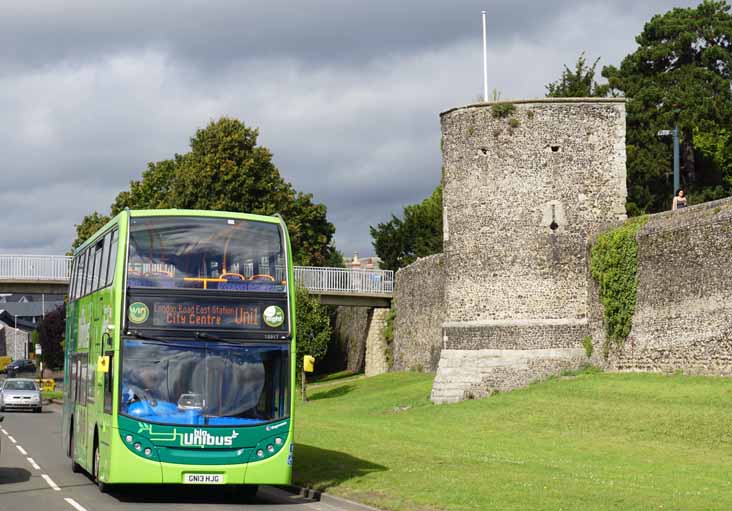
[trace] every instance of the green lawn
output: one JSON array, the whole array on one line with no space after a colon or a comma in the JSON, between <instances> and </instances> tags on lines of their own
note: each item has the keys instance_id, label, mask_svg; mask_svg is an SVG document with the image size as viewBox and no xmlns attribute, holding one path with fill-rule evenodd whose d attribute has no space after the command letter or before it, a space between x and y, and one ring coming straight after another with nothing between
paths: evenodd
<instances>
[{"instance_id":1,"label":"green lawn","mask_svg":"<svg viewBox=\"0 0 732 511\"><path fill-rule=\"evenodd\" d=\"M531 387L481 400L437 407L428 401L433 376L419 373L397 373L311 389L309 403L297 403L294 482L359 500L389 510L602 510L661 509L696 510L732 510L732 380L700 377L590 373L554 379Z\"/></svg>"}]
</instances>

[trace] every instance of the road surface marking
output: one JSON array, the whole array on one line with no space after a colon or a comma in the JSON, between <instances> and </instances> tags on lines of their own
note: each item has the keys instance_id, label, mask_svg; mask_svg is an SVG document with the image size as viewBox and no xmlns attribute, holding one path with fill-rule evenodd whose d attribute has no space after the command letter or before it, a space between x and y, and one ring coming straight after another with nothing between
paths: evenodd
<instances>
[{"instance_id":1,"label":"road surface marking","mask_svg":"<svg viewBox=\"0 0 732 511\"><path fill-rule=\"evenodd\" d=\"M8 436L9 440L13 443L14 443L15 445L16 441L13 436Z\"/></svg>"},{"instance_id":2,"label":"road surface marking","mask_svg":"<svg viewBox=\"0 0 732 511\"><path fill-rule=\"evenodd\" d=\"M16 445L17 449L19 450L22 455L27 456L27 451L25 451L23 447L19 445Z\"/></svg>"},{"instance_id":3,"label":"road surface marking","mask_svg":"<svg viewBox=\"0 0 732 511\"><path fill-rule=\"evenodd\" d=\"M3 434L7 436L8 435L7 431L2 428L0 428L0 432L1 430Z\"/></svg>"},{"instance_id":4,"label":"road surface marking","mask_svg":"<svg viewBox=\"0 0 732 511\"><path fill-rule=\"evenodd\" d=\"M67 498L63 499L78 511L87 511L86 509L73 499L68 497Z\"/></svg>"},{"instance_id":5,"label":"road surface marking","mask_svg":"<svg viewBox=\"0 0 732 511\"><path fill-rule=\"evenodd\" d=\"M33 458L28 457L27 459L28 461L34 469L39 470L40 470L40 466L33 460Z\"/></svg>"},{"instance_id":6,"label":"road surface marking","mask_svg":"<svg viewBox=\"0 0 732 511\"><path fill-rule=\"evenodd\" d=\"M58 487L54 481L47 475L46 474L42 474L42 478L46 481L51 488L56 491L61 491L60 487Z\"/></svg>"}]
</instances>

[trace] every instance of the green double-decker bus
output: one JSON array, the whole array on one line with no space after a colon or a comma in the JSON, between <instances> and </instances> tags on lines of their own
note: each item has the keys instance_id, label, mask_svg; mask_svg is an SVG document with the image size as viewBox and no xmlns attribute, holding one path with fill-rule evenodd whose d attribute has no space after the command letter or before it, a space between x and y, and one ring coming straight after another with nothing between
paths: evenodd
<instances>
[{"instance_id":1,"label":"green double-decker bus","mask_svg":"<svg viewBox=\"0 0 732 511\"><path fill-rule=\"evenodd\" d=\"M124 210L74 252L66 322L63 434L73 471L87 470L102 490L119 483L239 485L250 494L260 484L288 484L292 479L295 312L291 250L286 226L281 218L237 213L187 210Z\"/></svg>"}]
</instances>

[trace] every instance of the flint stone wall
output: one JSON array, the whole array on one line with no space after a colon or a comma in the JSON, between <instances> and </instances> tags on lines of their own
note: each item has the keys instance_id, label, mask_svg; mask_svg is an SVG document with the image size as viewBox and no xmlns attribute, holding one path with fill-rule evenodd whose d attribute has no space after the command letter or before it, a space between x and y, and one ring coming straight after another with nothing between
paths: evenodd
<instances>
[{"instance_id":1,"label":"flint stone wall","mask_svg":"<svg viewBox=\"0 0 732 511\"><path fill-rule=\"evenodd\" d=\"M339 306L336 310L335 332L336 344L340 352L346 361L346 369L353 372L359 372L363 371L365 366L366 346L366 340L368 332L370 316L368 307L357 307Z\"/></svg>"},{"instance_id":2,"label":"flint stone wall","mask_svg":"<svg viewBox=\"0 0 732 511\"><path fill-rule=\"evenodd\" d=\"M444 242L446 274L444 348L433 390L434 402L452 401L492 389L519 386L580 362L576 356L588 331L587 241L600 227L625 217L626 182L625 157L625 100L608 99L513 101L514 111L503 117L497 115L493 105L485 103L451 110L442 114ZM497 350L504 353L497 357L470 357L484 350ZM466 362L464 369L453 370L450 360L458 358ZM465 351L464 357L453 352L448 350ZM507 356L506 350L522 351Z\"/></svg>"},{"instance_id":3,"label":"flint stone wall","mask_svg":"<svg viewBox=\"0 0 732 511\"><path fill-rule=\"evenodd\" d=\"M445 270L443 253L419 259L412 264L397 271L396 276L394 303L396 314L394 322L393 361L392 369L398 371L421 369L428 372L434 372L437 368L442 347L442 324L445 318Z\"/></svg>"},{"instance_id":4,"label":"flint stone wall","mask_svg":"<svg viewBox=\"0 0 732 511\"><path fill-rule=\"evenodd\" d=\"M680 210L653 215L638 235L638 274L637 301L631 331L622 349L611 351L607 361L599 359L609 370L628 371L673 372L679 370L692 374L721 375L732 375L732 199L724 199ZM592 287L592 333L595 352L601 353L605 335L602 320L603 313L596 286Z\"/></svg>"}]
</instances>

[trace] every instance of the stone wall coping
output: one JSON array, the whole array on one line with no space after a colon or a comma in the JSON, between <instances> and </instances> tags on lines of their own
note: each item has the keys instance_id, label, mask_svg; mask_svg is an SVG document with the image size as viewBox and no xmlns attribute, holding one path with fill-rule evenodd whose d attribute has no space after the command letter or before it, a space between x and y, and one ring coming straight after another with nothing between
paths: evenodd
<instances>
[{"instance_id":1,"label":"stone wall coping","mask_svg":"<svg viewBox=\"0 0 732 511\"><path fill-rule=\"evenodd\" d=\"M579 97L575 98L547 98L525 99L507 100L491 102L479 102L452 108L439 113L440 117L455 111L476 108L490 107L494 105L507 104L598 104L608 103L615 104L622 104L626 103L626 98L598 98L594 97L584 98Z\"/></svg>"},{"instance_id":2,"label":"stone wall coping","mask_svg":"<svg viewBox=\"0 0 732 511\"><path fill-rule=\"evenodd\" d=\"M435 254L429 255L430 256L419 257L412 263L399 269L395 273L395 275L403 271L403 270L407 270L407 271L420 266L424 264L430 263L434 259L436 259L444 256L444 253L440 252Z\"/></svg>"},{"instance_id":3,"label":"stone wall coping","mask_svg":"<svg viewBox=\"0 0 732 511\"><path fill-rule=\"evenodd\" d=\"M443 322L443 328L470 328L474 327L519 326L538 326L553 325L564 326L587 325L589 321L585 318L541 318L537 319L519 319L497 320L477 320L454 322Z\"/></svg>"}]
</instances>

